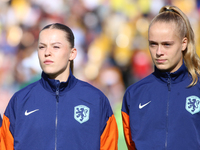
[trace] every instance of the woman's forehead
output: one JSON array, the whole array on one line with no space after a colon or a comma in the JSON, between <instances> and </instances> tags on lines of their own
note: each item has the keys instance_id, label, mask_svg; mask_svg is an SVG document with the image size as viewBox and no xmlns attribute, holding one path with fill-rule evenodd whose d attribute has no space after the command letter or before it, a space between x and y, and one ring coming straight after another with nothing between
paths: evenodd
<instances>
[{"instance_id":1,"label":"woman's forehead","mask_svg":"<svg viewBox=\"0 0 200 150\"><path fill-rule=\"evenodd\" d=\"M152 24L149 30L149 40L156 39L161 40L162 37L162 40L171 40L175 38L179 38L180 36L176 26L175 23L171 22L173 23L161 22L156 22Z\"/></svg>"},{"instance_id":2,"label":"woman's forehead","mask_svg":"<svg viewBox=\"0 0 200 150\"><path fill-rule=\"evenodd\" d=\"M175 22L173 21L165 22L167 21L156 21L152 23L150 27L150 30L152 26L157 26L155 27L164 26L166 28L168 28L175 29L177 26Z\"/></svg>"},{"instance_id":3,"label":"woman's forehead","mask_svg":"<svg viewBox=\"0 0 200 150\"><path fill-rule=\"evenodd\" d=\"M40 36L42 34L50 34L48 35L53 34L58 34L65 35L65 32L62 30L54 28L47 28L49 29L45 29L40 32Z\"/></svg>"},{"instance_id":4,"label":"woman's forehead","mask_svg":"<svg viewBox=\"0 0 200 150\"><path fill-rule=\"evenodd\" d=\"M41 31L39 36L39 40L44 38L48 38L47 39L51 37L52 39L52 37L57 38L64 38L66 35L64 31L57 29L46 29Z\"/></svg>"},{"instance_id":5,"label":"woman's forehead","mask_svg":"<svg viewBox=\"0 0 200 150\"><path fill-rule=\"evenodd\" d=\"M39 41L40 45L42 43L61 43L65 44L63 43L69 44L68 40L67 40L65 32L61 30L57 29L46 29L42 31L41 32L39 37Z\"/></svg>"}]
</instances>

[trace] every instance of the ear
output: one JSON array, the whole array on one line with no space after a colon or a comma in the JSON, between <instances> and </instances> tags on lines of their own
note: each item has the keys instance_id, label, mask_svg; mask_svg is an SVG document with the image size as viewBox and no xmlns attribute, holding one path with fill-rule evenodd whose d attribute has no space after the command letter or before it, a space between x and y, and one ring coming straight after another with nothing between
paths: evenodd
<instances>
[{"instance_id":1,"label":"ear","mask_svg":"<svg viewBox=\"0 0 200 150\"><path fill-rule=\"evenodd\" d=\"M182 41L182 51L186 50L188 44L188 40L187 37L184 37Z\"/></svg>"},{"instance_id":2,"label":"ear","mask_svg":"<svg viewBox=\"0 0 200 150\"><path fill-rule=\"evenodd\" d=\"M70 61L75 59L77 55L77 49L76 48L72 48L71 50L69 59Z\"/></svg>"}]
</instances>

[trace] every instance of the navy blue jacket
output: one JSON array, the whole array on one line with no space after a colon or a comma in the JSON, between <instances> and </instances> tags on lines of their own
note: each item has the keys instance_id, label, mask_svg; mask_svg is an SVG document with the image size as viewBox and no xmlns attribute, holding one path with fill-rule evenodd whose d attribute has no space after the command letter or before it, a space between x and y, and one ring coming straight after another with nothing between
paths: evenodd
<instances>
[{"instance_id":1,"label":"navy blue jacket","mask_svg":"<svg viewBox=\"0 0 200 150\"><path fill-rule=\"evenodd\" d=\"M71 72L67 82L60 83L58 80L49 79L43 71L41 80L34 83L15 93L11 99L6 109L4 116L5 120L2 126L2 135L4 135L1 142L1 150L9 150L13 149L18 150L90 150L105 149L116 150L117 148L118 133L116 122L108 100L102 92L91 85L85 82L79 80L74 77Z\"/></svg>"},{"instance_id":2,"label":"navy blue jacket","mask_svg":"<svg viewBox=\"0 0 200 150\"><path fill-rule=\"evenodd\" d=\"M150 75L138 82L130 86L127 90L124 96L122 108L123 123L124 127L125 136L129 149L132 150L136 149L139 150L199 150L200 148L200 85L199 81L196 85L189 88L188 87L192 80L184 63L176 72L172 73L162 73L156 67L154 72Z\"/></svg>"}]
</instances>

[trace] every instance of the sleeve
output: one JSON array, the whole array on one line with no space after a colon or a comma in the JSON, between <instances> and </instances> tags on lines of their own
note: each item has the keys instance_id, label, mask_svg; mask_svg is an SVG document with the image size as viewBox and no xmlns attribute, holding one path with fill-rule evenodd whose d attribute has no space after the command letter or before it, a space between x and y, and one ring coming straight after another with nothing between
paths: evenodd
<instances>
[{"instance_id":1,"label":"sleeve","mask_svg":"<svg viewBox=\"0 0 200 150\"><path fill-rule=\"evenodd\" d=\"M104 104L102 111L102 116L101 121L102 119L101 128L102 128L100 142L100 150L117 150L118 148L118 130L116 120L111 108L110 104L107 98L106 97L106 102Z\"/></svg>"},{"instance_id":2,"label":"sleeve","mask_svg":"<svg viewBox=\"0 0 200 150\"><path fill-rule=\"evenodd\" d=\"M126 92L123 99L122 108L122 116L123 126L124 134L126 142L128 149L129 150L136 150L135 145L135 144L132 139L130 127L129 111L129 106L130 106L128 102L130 101L128 101L129 99L128 92Z\"/></svg>"},{"instance_id":3,"label":"sleeve","mask_svg":"<svg viewBox=\"0 0 200 150\"><path fill-rule=\"evenodd\" d=\"M14 150L14 139L13 135L14 131L15 115L15 112L14 114L16 107L14 98L11 98L10 102L9 103L3 116L3 119L1 129L1 137L0 150Z\"/></svg>"}]
</instances>

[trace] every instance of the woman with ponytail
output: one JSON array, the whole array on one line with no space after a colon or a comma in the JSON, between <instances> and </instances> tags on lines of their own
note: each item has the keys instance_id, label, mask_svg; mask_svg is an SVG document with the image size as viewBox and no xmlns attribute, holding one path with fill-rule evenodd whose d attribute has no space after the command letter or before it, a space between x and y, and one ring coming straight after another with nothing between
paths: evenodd
<instances>
[{"instance_id":1,"label":"woman with ponytail","mask_svg":"<svg viewBox=\"0 0 200 150\"><path fill-rule=\"evenodd\" d=\"M0 149L3 150L101 150L117 150L118 132L116 121L109 102L106 96L101 91L89 84L76 78L73 74L73 61L76 57L77 51L74 45L74 35L70 28L63 24L55 23L46 26L42 29L39 35L38 48L38 55L40 64L43 71L42 74L41 79L31 84L14 94L7 107L3 117L3 123L1 129L1 138Z\"/></svg>"},{"instance_id":2,"label":"woman with ponytail","mask_svg":"<svg viewBox=\"0 0 200 150\"><path fill-rule=\"evenodd\" d=\"M122 112L124 132L127 145L129 150L163 150L161 149L170 150L200 150L200 84L199 80L200 74L200 59L196 53L195 44L194 33L190 23L187 17L180 9L175 6L164 6L156 17L150 22L148 34L149 48L155 68L153 73L140 81L132 85L127 89L123 99Z\"/></svg>"}]
</instances>

